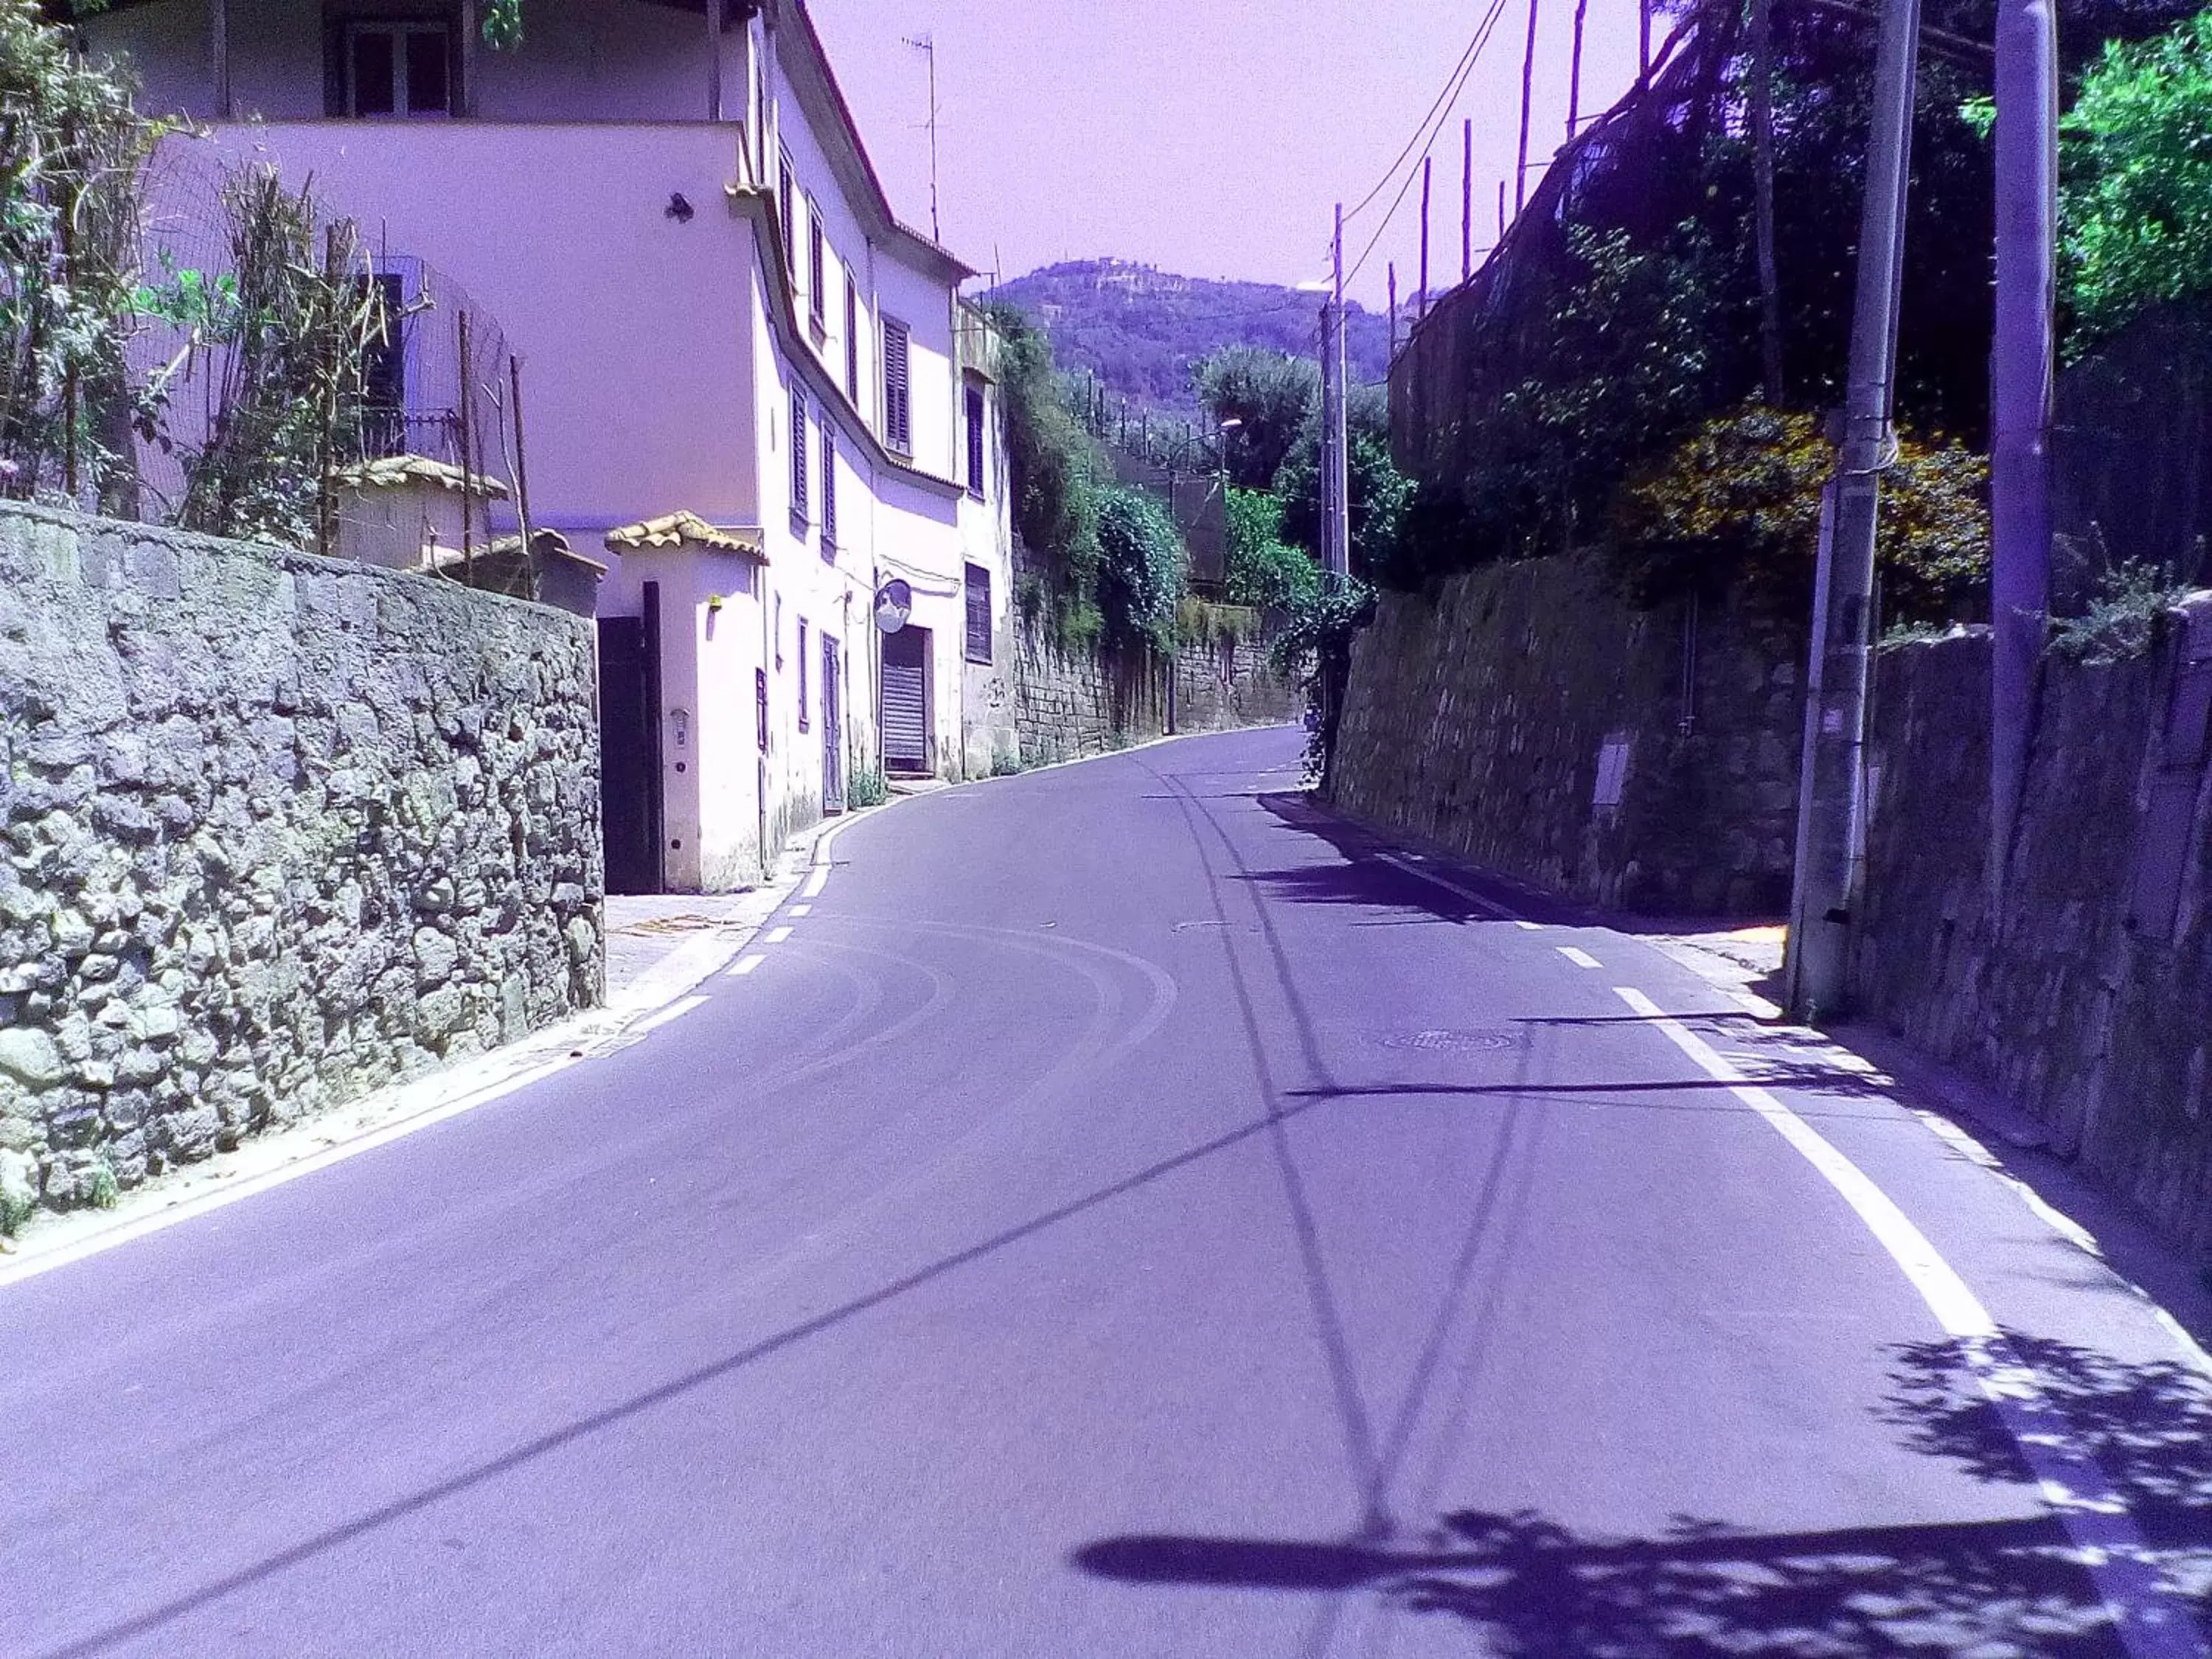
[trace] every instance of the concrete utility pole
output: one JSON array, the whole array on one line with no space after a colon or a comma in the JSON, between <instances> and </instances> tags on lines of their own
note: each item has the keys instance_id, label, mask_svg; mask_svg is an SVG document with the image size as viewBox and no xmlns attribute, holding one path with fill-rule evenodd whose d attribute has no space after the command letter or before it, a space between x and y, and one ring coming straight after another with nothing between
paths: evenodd
<instances>
[{"instance_id":1,"label":"concrete utility pole","mask_svg":"<svg viewBox=\"0 0 2212 1659\"><path fill-rule=\"evenodd\" d=\"M1330 495L1335 508L1326 567L1341 581L1348 577L1350 515L1346 407L1347 400L1342 232L1343 209L1340 203L1336 205L1333 251L1332 330L1327 341L1328 370L1334 392L1330 422Z\"/></svg>"},{"instance_id":2,"label":"concrete utility pole","mask_svg":"<svg viewBox=\"0 0 2212 1659\"><path fill-rule=\"evenodd\" d=\"M2037 670L2046 628L2051 538L2049 440L2053 401L2057 138L2057 30L2053 0L1999 0L1996 27L1996 155L1995 331L1992 349L1992 676L1988 879L1992 902L2002 900L2012 832L2024 792Z\"/></svg>"},{"instance_id":3,"label":"concrete utility pole","mask_svg":"<svg viewBox=\"0 0 2212 1659\"><path fill-rule=\"evenodd\" d=\"M1802 1019L1835 1012L1845 1002L1854 908L1859 901L1863 861L1863 761L1880 477L1890 457L1895 343L1919 16L1918 0L1887 0L1881 25L1843 432L1832 494L1832 532L1822 538L1808 680L1795 871L1785 978L1791 1011Z\"/></svg>"}]
</instances>

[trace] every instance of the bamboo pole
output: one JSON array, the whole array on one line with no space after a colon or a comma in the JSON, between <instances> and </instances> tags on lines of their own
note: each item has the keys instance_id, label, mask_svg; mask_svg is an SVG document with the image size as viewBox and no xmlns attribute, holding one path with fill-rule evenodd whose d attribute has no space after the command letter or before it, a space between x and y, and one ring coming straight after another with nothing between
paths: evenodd
<instances>
[{"instance_id":1,"label":"bamboo pole","mask_svg":"<svg viewBox=\"0 0 2212 1659\"><path fill-rule=\"evenodd\" d=\"M471 465L471 391L472 381L470 317L465 307L457 314L459 385L458 413L458 440L462 475L462 544L465 581L474 586L473 544L471 520L475 484Z\"/></svg>"},{"instance_id":2,"label":"bamboo pole","mask_svg":"<svg viewBox=\"0 0 2212 1659\"><path fill-rule=\"evenodd\" d=\"M524 429L523 403L519 358L510 353L508 368L514 447L514 468L519 532L520 536L524 566L528 574L532 599L538 599L542 590L534 555Z\"/></svg>"}]
</instances>

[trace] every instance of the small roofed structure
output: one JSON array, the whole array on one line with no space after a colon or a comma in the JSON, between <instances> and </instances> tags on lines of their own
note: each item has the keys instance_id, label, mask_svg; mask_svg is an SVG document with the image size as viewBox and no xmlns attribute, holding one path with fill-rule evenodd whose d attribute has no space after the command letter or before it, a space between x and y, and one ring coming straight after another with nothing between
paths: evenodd
<instances>
[{"instance_id":1,"label":"small roofed structure","mask_svg":"<svg viewBox=\"0 0 2212 1659\"><path fill-rule=\"evenodd\" d=\"M500 535L465 553L460 547L437 546L423 568L467 583L479 589L536 601L587 618L595 615L598 588L608 568L605 563L575 551L564 536L550 528L532 531L526 558L520 533Z\"/></svg>"},{"instance_id":2,"label":"small roofed structure","mask_svg":"<svg viewBox=\"0 0 2212 1659\"><path fill-rule=\"evenodd\" d=\"M473 501L471 514L479 524L487 502L505 498L509 493L504 481L479 472L464 473L459 468L423 455L404 454L365 460L339 468L332 475L336 525L331 550L335 555L389 568L422 570L435 568L448 550L458 556L464 545L464 501Z\"/></svg>"},{"instance_id":3,"label":"small roofed structure","mask_svg":"<svg viewBox=\"0 0 2212 1659\"><path fill-rule=\"evenodd\" d=\"M680 510L608 532L604 539L609 550L621 555L648 550L684 548L736 554L762 564L768 562L763 534L757 528L726 528L715 526L690 511Z\"/></svg>"}]
</instances>

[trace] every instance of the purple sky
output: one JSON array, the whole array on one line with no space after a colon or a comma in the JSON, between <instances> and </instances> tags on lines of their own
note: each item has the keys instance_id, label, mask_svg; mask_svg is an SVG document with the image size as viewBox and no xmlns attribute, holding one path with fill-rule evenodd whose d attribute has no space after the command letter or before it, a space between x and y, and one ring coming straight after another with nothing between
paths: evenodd
<instances>
[{"instance_id":1,"label":"purple sky","mask_svg":"<svg viewBox=\"0 0 2212 1659\"><path fill-rule=\"evenodd\" d=\"M927 31L935 37L940 120L939 173L943 239L971 264L1012 276L1057 259L1115 255L1187 274L1295 283L1324 275L1332 203L1364 197L1419 126L1487 9L1486 3L1400 0L809 0L877 167L902 217L927 230L929 213L925 60L900 37ZM1461 117L1474 118L1476 260L1494 236L1497 185L1513 169L1528 0L1510 0L1436 143L1431 283L1440 289L1458 279ZM1632 80L1638 46L1635 0L1587 0L1582 107L1584 116L1607 106ZM1572 0L1541 0L1531 159L1547 159L1565 132ZM1418 245L1418 178L1352 291L1365 302L1382 303L1386 259L1396 259L1401 293L1413 288ZM1346 225L1347 266L1367 244L1397 188Z\"/></svg>"}]
</instances>

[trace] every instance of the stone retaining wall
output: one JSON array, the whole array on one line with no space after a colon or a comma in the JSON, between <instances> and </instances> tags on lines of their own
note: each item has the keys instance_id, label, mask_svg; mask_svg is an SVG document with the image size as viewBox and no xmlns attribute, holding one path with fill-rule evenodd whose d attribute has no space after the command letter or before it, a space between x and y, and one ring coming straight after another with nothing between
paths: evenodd
<instances>
[{"instance_id":1,"label":"stone retaining wall","mask_svg":"<svg viewBox=\"0 0 2212 1659\"><path fill-rule=\"evenodd\" d=\"M1118 657L1100 650L1068 651L1043 630L1025 625L1018 630L1015 685L1016 726L1022 763L1035 765L1096 754L1167 733L1169 727L1168 686L1172 672L1175 690L1174 729L1193 732L1284 722L1294 719L1303 706L1293 690L1270 671L1265 640L1204 642L1183 647L1171 665L1148 652Z\"/></svg>"},{"instance_id":2,"label":"stone retaining wall","mask_svg":"<svg viewBox=\"0 0 2212 1659\"><path fill-rule=\"evenodd\" d=\"M1356 637L1331 780L1334 799L1356 814L1460 852L1491 869L1602 904L1662 915L1778 915L1786 906L1793 853L1804 642L1797 633L1738 606L1632 610L1594 559L1559 557L1485 567L1448 580L1436 597L1385 593L1373 623Z\"/></svg>"},{"instance_id":3,"label":"stone retaining wall","mask_svg":"<svg viewBox=\"0 0 2212 1659\"><path fill-rule=\"evenodd\" d=\"M388 1082L497 1044L601 1000L603 971L594 635L586 620L431 578L12 506L0 514L0 1213L12 1222L33 1199L58 1207L105 1200L155 1172Z\"/></svg>"},{"instance_id":4,"label":"stone retaining wall","mask_svg":"<svg viewBox=\"0 0 2212 1659\"><path fill-rule=\"evenodd\" d=\"M1978 1073L2041 1120L2055 1144L2142 1205L2173 1238L2212 1260L2212 803L2204 781L2212 700L2212 596L2172 617L2157 651L2144 659L2103 666L2046 660L2022 815L2012 844L2002 906L1992 908L1985 872L1990 649L1985 631L1884 649L1876 667L1867 886L1854 956L1853 988L1860 1008L1928 1053Z\"/></svg>"}]
</instances>

